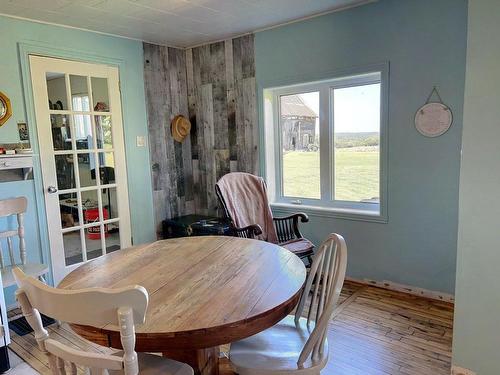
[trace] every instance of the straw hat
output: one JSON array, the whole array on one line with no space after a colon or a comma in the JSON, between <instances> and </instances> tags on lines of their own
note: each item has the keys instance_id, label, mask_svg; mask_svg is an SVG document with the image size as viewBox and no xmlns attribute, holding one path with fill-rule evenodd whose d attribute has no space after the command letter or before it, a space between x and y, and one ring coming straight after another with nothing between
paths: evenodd
<instances>
[{"instance_id":1,"label":"straw hat","mask_svg":"<svg viewBox=\"0 0 500 375\"><path fill-rule=\"evenodd\" d=\"M190 121L185 117L181 115L176 115L173 119L171 123L171 129L172 135L175 141L179 142L183 142L186 136L190 134L191 125Z\"/></svg>"}]
</instances>

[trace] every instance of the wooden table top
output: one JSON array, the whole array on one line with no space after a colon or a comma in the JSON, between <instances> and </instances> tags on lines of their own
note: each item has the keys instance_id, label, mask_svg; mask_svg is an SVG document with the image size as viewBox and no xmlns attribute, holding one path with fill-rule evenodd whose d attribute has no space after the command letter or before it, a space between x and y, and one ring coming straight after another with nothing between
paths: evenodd
<instances>
[{"instance_id":1,"label":"wooden table top","mask_svg":"<svg viewBox=\"0 0 500 375\"><path fill-rule=\"evenodd\" d=\"M303 262L292 253L276 245L260 241L230 237L209 236L170 239L117 251L84 264L65 277L58 287L66 289L78 289L92 287L116 288L136 284L145 287L149 294L149 302L145 324L136 327L137 351L178 349L185 348L206 348L231 342L257 333L273 325L289 313L296 304L306 277L306 272ZM120 347L118 329L112 326L96 327L77 326L77 332L97 342L100 334L114 347Z\"/></svg>"}]
</instances>

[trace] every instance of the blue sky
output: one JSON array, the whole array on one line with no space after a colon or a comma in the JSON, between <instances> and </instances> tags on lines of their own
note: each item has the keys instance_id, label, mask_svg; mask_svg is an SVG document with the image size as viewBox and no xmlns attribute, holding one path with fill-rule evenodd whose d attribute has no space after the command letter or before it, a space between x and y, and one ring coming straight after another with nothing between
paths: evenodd
<instances>
[{"instance_id":1,"label":"blue sky","mask_svg":"<svg viewBox=\"0 0 500 375\"><path fill-rule=\"evenodd\" d=\"M335 132L343 133L354 132L379 132L380 128L380 84L372 84L361 86L335 89L332 97L334 101L334 118ZM299 95L310 108L317 114L319 114L319 96L318 92L313 92ZM317 127L319 126L317 121Z\"/></svg>"}]
</instances>

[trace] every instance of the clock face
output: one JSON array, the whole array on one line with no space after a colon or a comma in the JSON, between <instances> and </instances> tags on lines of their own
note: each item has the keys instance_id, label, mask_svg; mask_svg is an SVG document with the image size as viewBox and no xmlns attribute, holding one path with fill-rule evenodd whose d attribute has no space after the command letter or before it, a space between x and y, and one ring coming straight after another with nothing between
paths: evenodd
<instances>
[{"instance_id":1,"label":"clock face","mask_svg":"<svg viewBox=\"0 0 500 375\"><path fill-rule=\"evenodd\" d=\"M436 137L445 133L451 126L453 119L451 110L445 105L441 103L427 103L419 109L415 115L415 128L423 135L429 137Z\"/></svg>"},{"instance_id":2,"label":"clock face","mask_svg":"<svg viewBox=\"0 0 500 375\"><path fill-rule=\"evenodd\" d=\"M5 102L1 99L0 100L0 118L1 118L6 115L7 111L7 106Z\"/></svg>"}]
</instances>

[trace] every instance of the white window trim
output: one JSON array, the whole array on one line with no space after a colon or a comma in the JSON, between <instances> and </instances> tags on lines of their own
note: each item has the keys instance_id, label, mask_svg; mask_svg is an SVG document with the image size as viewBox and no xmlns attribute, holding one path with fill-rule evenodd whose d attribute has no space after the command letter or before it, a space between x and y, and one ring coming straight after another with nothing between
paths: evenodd
<instances>
[{"instance_id":1,"label":"white window trim","mask_svg":"<svg viewBox=\"0 0 500 375\"><path fill-rule=\"evenodd\" d=\"M387 155L388 101L389 71L387 63L329 74L329 79L324 79L302 83L294 83L284 82L262 90L263 119L264 123L262 144L264 149L264 168L266 180L268 184L272 209L284 212L292 212L303 211L309 214L316 216L379 222L388 222L387 205L387 168L388 164ZM333 134L333 121L330 92L331 88L347 87L373 83L375 75L379 76L375 80L381 83L380 154L380 203L333 201L287 197L283 196L282 178L281 135L278 100L279 96L314 91L324 91L319 99L328 103L320 103L320 111L328 109L329 113L320 113L320 160L326 157L334 163ZM321 197L333 189L333 172L327 163L321 163ZM300 200L302 204L293 204L294 200Z\"/></svg>"}]
</instances>

